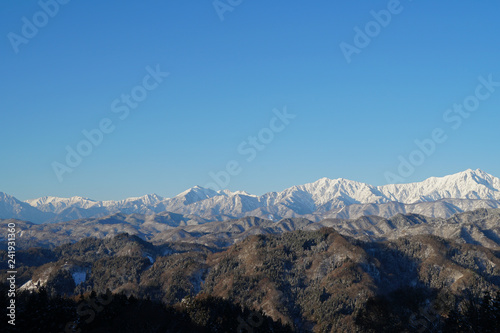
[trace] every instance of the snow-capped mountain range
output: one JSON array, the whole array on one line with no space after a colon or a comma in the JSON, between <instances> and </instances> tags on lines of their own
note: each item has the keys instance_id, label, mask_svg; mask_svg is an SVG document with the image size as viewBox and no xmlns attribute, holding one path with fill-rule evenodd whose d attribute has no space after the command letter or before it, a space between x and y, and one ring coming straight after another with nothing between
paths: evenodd
<instances>
[{"instance_id":1,"label":"snow-capped mountain range","mask_svg":"<svg viewBox=\"0 0 500 333\"><path fill-rule=\"evenodd\" d=\"M281 192L271 192L258 196L239 191L233 192L226 190L217 191L196 186L185 191L172 198L165 198L154 194L117 201L97 201L77 196L69 198L47 197L21 201L0 191L0 219L14 218L38 223L67 221L80 218L99 217L117 213L150 215L169 212L210 220L225 220L247 216L254 216L277 220L284 218L301 216L317 221L328 217L355 218L364 215L378 215L384 217L390 217L399 213L418 213L433 217L448 217L455 213L480 208L500 208L500 179L490 175L479 169L469 170L443 177L433 177L416 183L375 186L342 178L336 179L322 178L315 182L291 187Z\"/></svg>"}]
</instances>

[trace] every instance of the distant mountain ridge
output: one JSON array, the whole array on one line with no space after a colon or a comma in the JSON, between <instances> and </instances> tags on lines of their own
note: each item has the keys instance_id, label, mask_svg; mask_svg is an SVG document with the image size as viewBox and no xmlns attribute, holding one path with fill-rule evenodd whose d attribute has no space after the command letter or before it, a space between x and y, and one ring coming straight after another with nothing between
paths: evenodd
<instances>
[{"instance_id":1,"label":"distant mountain ridge","mask_svg":"<svg viewBox=\"0 0 500 333\"><path fill-rule=\"evenodd\" d=\"M429 217L418 214L396 214L390 218L375 216L364 216L354 219L343 219L329 218L316 222L303 218L289 218L275 221L254 217L246 217L232 220L212 222L195 217L188 217L173 213L163 213L155 215L127 214L120 213L98 218L79 219L65 222L38 224L10 219L4 220L0 219L0 227L7 227L8 223L15 222L18 234L17 245L22 248L37 247L50 247L78 241L86 237L107 238L116 236L121 233L127 233L156 244L178 241L206 246L213 248L223 248L239 242L253 235L278 234L300 230L318 230L325 227L334 229L342 235L366 241L394 240L404 236L434 235L462 243L476 244L500 251L500 209L479 209L473 211L458 213L447 219ZM0 236L0 243L7 243L7 236Z\"/></svg>"},{"instance_id":2,"label":"distant mountain ridge","mask_svg":"<svg viewBox=\"0 0 500 333\"><path fill-rule=\"evenodd\" d=\"M203 219L221 221L249 216L254 216L274 220L296 217L305 217L316 222L325 218L355 218L365 215L378 215L387 218L399 213L417 213L429 216L446 218L456 213L481 208L500 208L500 179L479 169L475 170L469 169L452 175L441 177L431 177L421 182L375 186L342 178L336 179L322 178L315 182L291 187L280 192L271 192L258 196L239 191L233 192L226 190L216 191L198 186L189 189L172 198L166 198L153 194L116 201L97 201L77 196L69 198L43 197L22 202L11 196L0 192L0 218L14 218L38 223L68 221L80 218L101 217L116 213L153 215L168 212L190 216L196 216Z\"/></svg>"}]
</instances>

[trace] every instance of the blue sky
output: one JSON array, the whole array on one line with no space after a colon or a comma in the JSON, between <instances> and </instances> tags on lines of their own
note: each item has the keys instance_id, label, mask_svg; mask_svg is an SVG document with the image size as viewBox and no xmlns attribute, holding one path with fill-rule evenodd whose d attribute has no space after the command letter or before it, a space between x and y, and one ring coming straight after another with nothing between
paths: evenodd
<instances>
[{"instance_id":1,"label":"blue sky","mask_svg":"<svg viewBox=\"0 0 500 333\"><path fill-rule=\"evenodd\" d=\"M388 171L406 183L476 167L500 177L500 159L497 146L500 141L500 87L479 88L485 98L459 122L443 118L448 109L467 100L473 104L479 76L500 83L499 3L495 1L400 1L399 5L392 1L245 1L219 2L231 9L219 15L211 1L72 1L59 5L57 13L46 15L38 1L3 1L0 5L0 51L1 57L0 190L24 200L46 195L66 197L76 195L99 199L120 199L152 193L170 197L192 186L214 183L209 173L222 175L231 160L233 176L219 178L227 188L259 194L317 180L322 177L351 179L378 185L386 184ZM85 137L81 132L95 130L103 119L109 119L113 128L75 168L66 164L67 146L75 150ZM372 13L392 8L390 21L370 32L370 42L351 55L349 64L340 47L342 42L355 47L355 29L376 28ZM111 105L116 99L123 108L122 95L144 92L143 79L154 69L170 73L158 83L149 78L151 88L123 120ZM431 132L438 128L447 139L433 144L426 153L414 140L433 140ZM274 127L281 131L268 131L277 111L285 110L296 117ZM408 162L412 170L400 172L400 156ZM259 149L250 147L250 136L258 138ZM23 25L38 23L36 35ZM241 154L241 150L254 149L253 159L248 161L251 154ZM46 7L55 12L52 0L45 0ZM54 162L59 166L59 177L54 170Z\"/></svg>"}]
</instances>

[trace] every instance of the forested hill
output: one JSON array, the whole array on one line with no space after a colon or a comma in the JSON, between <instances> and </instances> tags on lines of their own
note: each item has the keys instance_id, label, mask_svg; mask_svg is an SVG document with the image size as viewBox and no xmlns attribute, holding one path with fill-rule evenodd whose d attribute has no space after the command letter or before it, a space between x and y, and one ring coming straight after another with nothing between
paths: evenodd
<instances>
[{"instance_id":1,"label":"forested hill","mask_svg":"<svg viewBox=\"0 0 500 333\"><path fill-rule=\"evenodd\" d=\"M18 280L22 290L37 292L42 286L48 297L64 297L58 300L69 317L80 297L90 297L91 290L99 294L109 291L116 295L151 301L166 312L172 306L180 311L193 302L223 300L249 311L258 311L272 319L276 324L288 325L298 332L378 332L377 327L399 332L418 331L424 324L460 332L459 326L472 325L481 311L492 318L498 310L498 301L495 297L500 285L500 260L498 252L479 245L463 244L430 235L410 236L383 242L367 242L344 236L329 228L313 231L297 231L274 235L260 235L252 236L224 250L188 243L176 242L154 245L135 236L120 234L113 238L100 239L90 238L51 249L34 248L18 252ZM216 315L202 307L188 314L196 325L210 322ZM124 312L101 313L114 318L128 315ZM7 262L5 252L1 252L2 263ZM119 298L131 306L136 303ZM496 322L480 320L484 325ZM152 327L146 332L160 332ZM227 325L222 318L219 325Z\"/></svg>"}]
</instances>

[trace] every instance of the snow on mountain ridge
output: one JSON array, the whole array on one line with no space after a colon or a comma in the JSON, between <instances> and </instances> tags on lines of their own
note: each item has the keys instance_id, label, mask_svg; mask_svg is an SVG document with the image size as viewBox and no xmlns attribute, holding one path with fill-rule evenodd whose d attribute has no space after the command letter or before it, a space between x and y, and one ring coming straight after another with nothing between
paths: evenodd
<instances>
[{"instance_id":1,"label":"snow on mountain ridge","mask_svg":"<svg viewBox=\"0 0 500 333\"><path fill-rule=\"evenodd\" d=\"M42 212L41 211L25 202L23 202L12 196L2 192L0 192L0 219L4 219L15 218L19 219L32 221L36 223L41 222L51 217L55 214Z\"/></svg>"},{"instance_id":2,"label":"snow on mountain ridge","mask_svg":"<svg viewBox=\"0 0 500 333\"><path fill-rule=\"evenodd\" d=\"M303 185L296 186L296 188L303 190L311 194L314 201L320 205L335 199L347 199L353 203L374 202L372 203L379 202L384 199L382 194L373 186L365 183L349 180L343 178L335 179L323 178L315 182Z\"/></svg>"},{"instance_id":3,"label":"snow on mountain ridge","mask_svg":"<svg viewBox=\"0 0 500 333\"><path fill-rule=\"evenodd\" d=\"M101 202L78 196L74 196L69 198L65 198L46 196L41 198L35 199L26 200L25 202L38 209L42 211L47 212L59 213L65 209L69 207L73 207L85 209L88 209L95 206L99 206Z\"/></svg>"},{"instance_id":4,"label":"snow on mountain ridge","mask_svg":"<svg viewBox=\"0 0 500 333\"><path fill-rule=\"evenodd\" d=\"M377 186L341 178L335 179L323 178L311 183L293 186L280 192L269 192L259 196L240 191L232 192L227 189L216 191L198 186L193 187L172 198L166 198L153 194L116 201L97 201L77 196L69 198L45 197L24 201L29 205L43 212L54 214L62 214L62 219L76 216L87 217L121 212L126 213L154 214L167 211L182 214L201 216L208 218L240 217L253 213L272 214L276 216L289 217L307 214L322 213L356 204L380 204L394 202L409 204L453 198L460 199L500 200L500 179L492 176L479 169L475 170L468 169L462 172L442 177L432 177L420 182ZM10 200L16 208L20 205ZM0 197L0 203L7 200Z\"/></svg>"},{"instance_id":5,"label":"snow on mountain ridge","mask_svg":"<svg viewBox=\"0 0 500 333\"><path fill-rule=\"evenodd\" d=\"M355 204L379 204L393 201L405 203L410 203L432 201L448 198L469 199L483 199L500 200L500 179L491 176L480 170L468 170L452 175L439 178L435 177L418 183L379 186L377 187L364 183L349 180L341 178L335 179L322 178L315 182L291 187L280 192L270 192L260 196L251 196L236 194L228 190L218 191L218 195L181 208L182 213L197 214L201 212L205 214L233 216L241 216L255 209L269 209L287 214L287 210L292 211L299 215L312 213L318 210L322 212Z\"/></svg>"},{"instance_id":6,"label":"snow on mountain ridge","mask_svg":"<svg viewBox=\"0 0 500 333\"><path fill-rule=\"evenodd\" d=\"M108 206L106 205L113 206L122 204L137 203L141 203L145 205L154 205L166 199L156 194L149 194L139 197L133 197L122 200L117 202L115 201L103 201L104 206Z\"/></svg>"},{"instance_id":7,"label":"snow on mountain ridge","mask_svg":"<svg viewBox=\"0 0 500 333\"><path fill-rule=\"evenodd\" d=\"M253 195L243 191L232 192L228 190L215 191L198 186L188 189L175 197L184 197L188 196L195 197L196 200L188 200L194 202L218 196L229 196L240 195L260 198L264 196L275 197L275 201L281 201L291 197L294 192L300 191L310 194L313 200L319 205L323 204L329 201L341 198L350 199L354 203L379 203L393 201L408 203L437 200L444 198L485 199L500 200L500 179L492 176L479 169L475 170L469 170L443 177L431 177L421 182L385 185L376 187L368 184L341 178L336 179L322 178L315 182L291 187L281 192L270 192L260 196ZM153 205L169 199L153 194L140 197L129 198L119 201L97 201L77 196L69 198L46 197L24 201L31 205L37 207L51 203L70 205L75 205L81 208L87 208L95 205L104 206L115 206L120 203L125 203L138 201L148 205Z\"/></svg>"},{"instance_id":8,"label":"snow on mountain ridge","mask_svg":"<svg viewBox=\"0 0 500 333\"><path fill-rule=\"evenodd\" d=\"M438 200L447 198L470 199L481 199L500 200L500 179L492 176L479 169L475 170L468 169L462 172L442 177L432 177L420 182L404 184L395 184L380 186L378 188L384 195L393 201L405 203L413 203Z\"/></svg>"}]
</instances>

